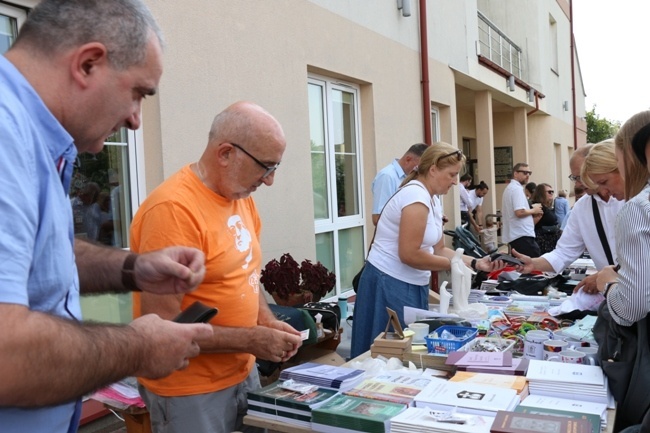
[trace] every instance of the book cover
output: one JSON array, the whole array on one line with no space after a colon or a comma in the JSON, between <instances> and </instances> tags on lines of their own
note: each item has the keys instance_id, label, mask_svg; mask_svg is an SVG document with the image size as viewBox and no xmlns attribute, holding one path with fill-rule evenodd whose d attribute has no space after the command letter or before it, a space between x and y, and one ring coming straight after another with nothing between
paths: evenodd
<instances>
[{"instance_id":1,"label":"book cover","mask_svg":"<svg viewBox=\"0 0 650 433\"><path fill-rule=\"evenodd\" d=\"M308 362L281 371L279 380L283 380L292 379L318 385L324 387L338 389L352 386L362 379L365 372L364 370Z\"/></svg>"},{"instance_id":2,"label":"book cover","mask_svg":"<svg viewBox=\"0 0 650 433\"><path fill-rule=\"evenodd\" d=\"M552 362L537 360L531 360L526 375L527 380L530 382L536 381L545 382L558 382L564 384L569 384L592 385L600 387L605 387L605 377L601 367L588 365L557 362Z\"/></svg>"},{"instance_id":3,"label":"book cover","mask_svg":"<svg viewBox=\"0 0 650 433\"><path fill-rule=\"evenodd\" d=\"M457 412L472 413L491 416L498 410L512 410L520 400L515 389L501 388L470 383L458 383L446 381L433 381L415 397L415 407L429 407L440 410L450 410L456 406Z\"/></svg>"},{"instance_id":4,"label":"book cover","mask_svg":"<svg viewBox=\"0 0 650 433\"><path fill-rule=\"evenodd\" d=\"M405 404L406 405L411 405L415 396L432 381L421 376L402 375L386 373L364 381L345 393L347 395Z\"/></svg>"},{"instance_id":5,"label":"book cover","mask_svg":"<svg viewBox=\"0 0 650 433\"><path fill-rule=\"evenodd\" d=\"M258 390L248 392L247 396L249 400L264 402L270 404L309 411L314 407L326 401L336 395L337 391L331 389L319 388L311 393L303 394L297 392L284 389L281 386L283 381L277 381Z\"/></svg>"},{"instance_id":6,"label":"book cover","mask_svg":"<svg viewBox=\"0 0 650 433\"><path fill-rule=\"evenodd\" d=\"M601 422L606 421L607 404L567 399L563 398L535 395L531 394L520 403L521 406L539 408L561 410L579 412L590 414L595 414L601 417Z\"/></svg>"},{"instance_id":7,"label":"book cover","mask_svg":"<svg viewBox=\"0 0 650 433\"><path fill-rule=\"evenodd\" d=\"M550 417L563 417L577 419L583 419L587 421L591 424L591 433L600 433L601 419L599 415L576 412L544 408L530 407L520 405L513 411L518 412Z\"/></svg>"},{"instance_id":8,"label":"book cover","mask_svg":"<svg viewBox=\"0 0 650 433\"><path fill-rule=\"evenodd\" d=\"M491 433L529 433L540 432L547 433L551 432L556 433L589 433L591 430L591 424L587 421L582 419L562 418L543 416L520 412L504 411L498 411L494 421L490 430Z\"/></svg>"},{"instance_id":9,"label":"book cover","mask_svg":"<svg viewBox=\"0 0 650 433\"><path fill-rule=\"evenodd\" d=\"M451 417L453 422L441 422L431 415L431 411L427 409L410 407L390 420L390 432L419 432L428 431L458 433L489 433L492 424L494 420L494 416L484 416L455 413Z\"/></svg>"},{"instance_id":10,"label":"book cover","mask_svg":"<svg viewBox=\"0 0 650 433\"><path fill-rule=\"evenodd\" d=\"M320 407L312 411L312 423L329 426L346 428L361 431L387 431L388 422L391 418L400 413L407 407L402 404L349 396L343 394L339 394Z\"/></svg>"},{"instance_id":11,"label":"book cover","mask_svg":"<svg viewBox=\"0 0 650 433\"><path fill-rule=\"evenodd\" d=\"M516 390L519 395L527 384L525 377L521 376L515 376L485 373L475 372L457 371L455 375L449 380L453 382L466 383L472 383L505 388L510 388Z\"/></svg>"},{"instance_id":12,"label":"book cover","mask_svg":"<svg viewBox=\"0 0 650 433\"><path fill-rule=\"evenodd\" d=\"M447 365L464 366L498 367L508 366L512 366L512 352L472 352L456 351L448 353L446 363Z\"/></svg>"}]
</instances>

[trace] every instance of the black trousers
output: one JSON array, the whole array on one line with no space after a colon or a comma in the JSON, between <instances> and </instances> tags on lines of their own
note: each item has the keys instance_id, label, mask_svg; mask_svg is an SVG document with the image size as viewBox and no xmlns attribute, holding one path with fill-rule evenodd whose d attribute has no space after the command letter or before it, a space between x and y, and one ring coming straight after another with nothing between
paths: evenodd
<instances>
[{"instance_id":1,"label":"black trousers","mask_svg":"<svg viewBox=\"0 0 650 433\"><path fill-rule=\"evenodd\" d=\"M514 249L518 252L526 255L532 258L541 256L541 251L539 246L536 242L534 237L521 237L514 240L509 243L510 247Z\"/></svg>"}]
</instances>

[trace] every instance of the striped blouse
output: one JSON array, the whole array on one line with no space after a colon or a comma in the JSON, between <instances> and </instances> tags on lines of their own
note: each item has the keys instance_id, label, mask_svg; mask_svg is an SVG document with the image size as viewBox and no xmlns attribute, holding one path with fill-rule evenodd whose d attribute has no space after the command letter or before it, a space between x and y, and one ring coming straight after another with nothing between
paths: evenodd
<instances>
[{"instance_id":1,"label":"striped blouse","mask_svg":"<svg viewBox=\"0 0 650 433\"><path fill-rule=\"evenodd\" d=\"M616 224L616 242L618 261L621 266L619 271L618 284L612 286L608 293L607 299L610 312L615 321L622 326L629 326L645 317L650 311L650 269L648 257L650 257L650 184L646 186L641 192L625 204L617 217Z\"/></svg>"}]
</instances>

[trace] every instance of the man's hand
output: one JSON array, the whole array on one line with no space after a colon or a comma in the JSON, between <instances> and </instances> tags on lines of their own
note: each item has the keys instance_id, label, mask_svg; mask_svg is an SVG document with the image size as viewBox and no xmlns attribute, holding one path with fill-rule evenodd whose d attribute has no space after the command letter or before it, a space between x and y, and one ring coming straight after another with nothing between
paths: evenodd
<instances>
[{"instance_id":1,"label":"man's hand","mask_svg":"<svg viewBox=\"0 0 650 433\"><path fill-rule=\"evenodd\" d=\"M269 325L273 327L259 326L253 328L253 338L251 338L249 348L246 352L250 353L261 359L277 362L282 362L286 361L295 355L302 344L300 333L285 322L275 321Z\"/></svg>"},{"instance_id":2,"label":"man's hand","mask_svg":"<svg viewBox=\"0 0 650 433\"><path fill-rule=\"evenodd\" d=\"M532 258L526 255L519 253L513 248L512 251L512 255L522 261L523 265L516 265L516 271L522 274L530 274L535 268Z\"/></svg>"},{"instance_id":3,"label":"man's hand","mask_svg":"<svg viewBox=\"0 0 650 433\"><path fill-rule=\"evenodd\" d=\"M599 272L598 273L592 274L587 276L580 281L579 282L574 289L573 293L577 293L581 289L584 293L591 294L596 294L600 291L597 286L597 280Z\"/></svg>"},{"instance_id":4,"label":"man's hand","mask_svg":"<svg viewBox=\"0 0 650 433\"><path fill-rule=\"evenodd\" d=\"M205 275L205 257L202 251L195 248L176 246L139 255L136 261L134 270L136 283L139 288L145 291L157 294L180 294L192 291L201 283Z\"/></svg>"},{"instance_id":5,"label":"man's hand","mask_svg":"<svg viewBox=\"0 0 650 433\"><path fill-rule=\"evenodd\" d=\"M615 266L606 266L597 273L597 290L601 292L604 291L604 287L606 283L610 282L614 282L618 280L618 273Z\"/></svg>"},{"instance_id":6,"label":"man's hand","mask_svg":"<svg viewBox=\"0 0 650 433\"><path fill-rule=\"evenodd\" d=\"M534 203L531 208L532 212L531 214L534 215L543 215L543 209L541 204L539 203Z\"/></svg>"},{"instance_id":7,"label":"man's hand","mask_svg":"<svg viewBox=\"0 0 650 433\"><path fill-rule=\"evenodd\" d=\"M154 379L164 377L177 370L186 368L189 364L189 359L197 356L200 352L199 344L195 343L197 339L209 339L213 334L212 326L205 324L179 324L161 319L157 315L149 314L134 320L130 325L142 339L141 343L146 348L140 360L140 366L134 375Z\"/></svg>"}]
</instances>

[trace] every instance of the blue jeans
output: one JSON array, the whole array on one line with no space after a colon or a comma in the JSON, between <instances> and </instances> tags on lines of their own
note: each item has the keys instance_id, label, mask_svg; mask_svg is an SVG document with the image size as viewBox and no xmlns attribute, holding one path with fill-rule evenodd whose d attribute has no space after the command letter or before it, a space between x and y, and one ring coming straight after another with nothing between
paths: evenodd
<instances>
[{"instance_id":1,"label":"blue jeans","mask_svg":"<svg viewBox=\"0 0 650 433\"><path fill-rule=\"evenodd\" d=\"M367 262L360 279L355 303L350 356L353 358L369 350L370 346L378 335L385 330L389 318L385 307L390 308L396 312L403 327L407 326L404 322L404 306L428 310L428 285L413 285L389 276Z\"/></svg>"}]
</instances>

